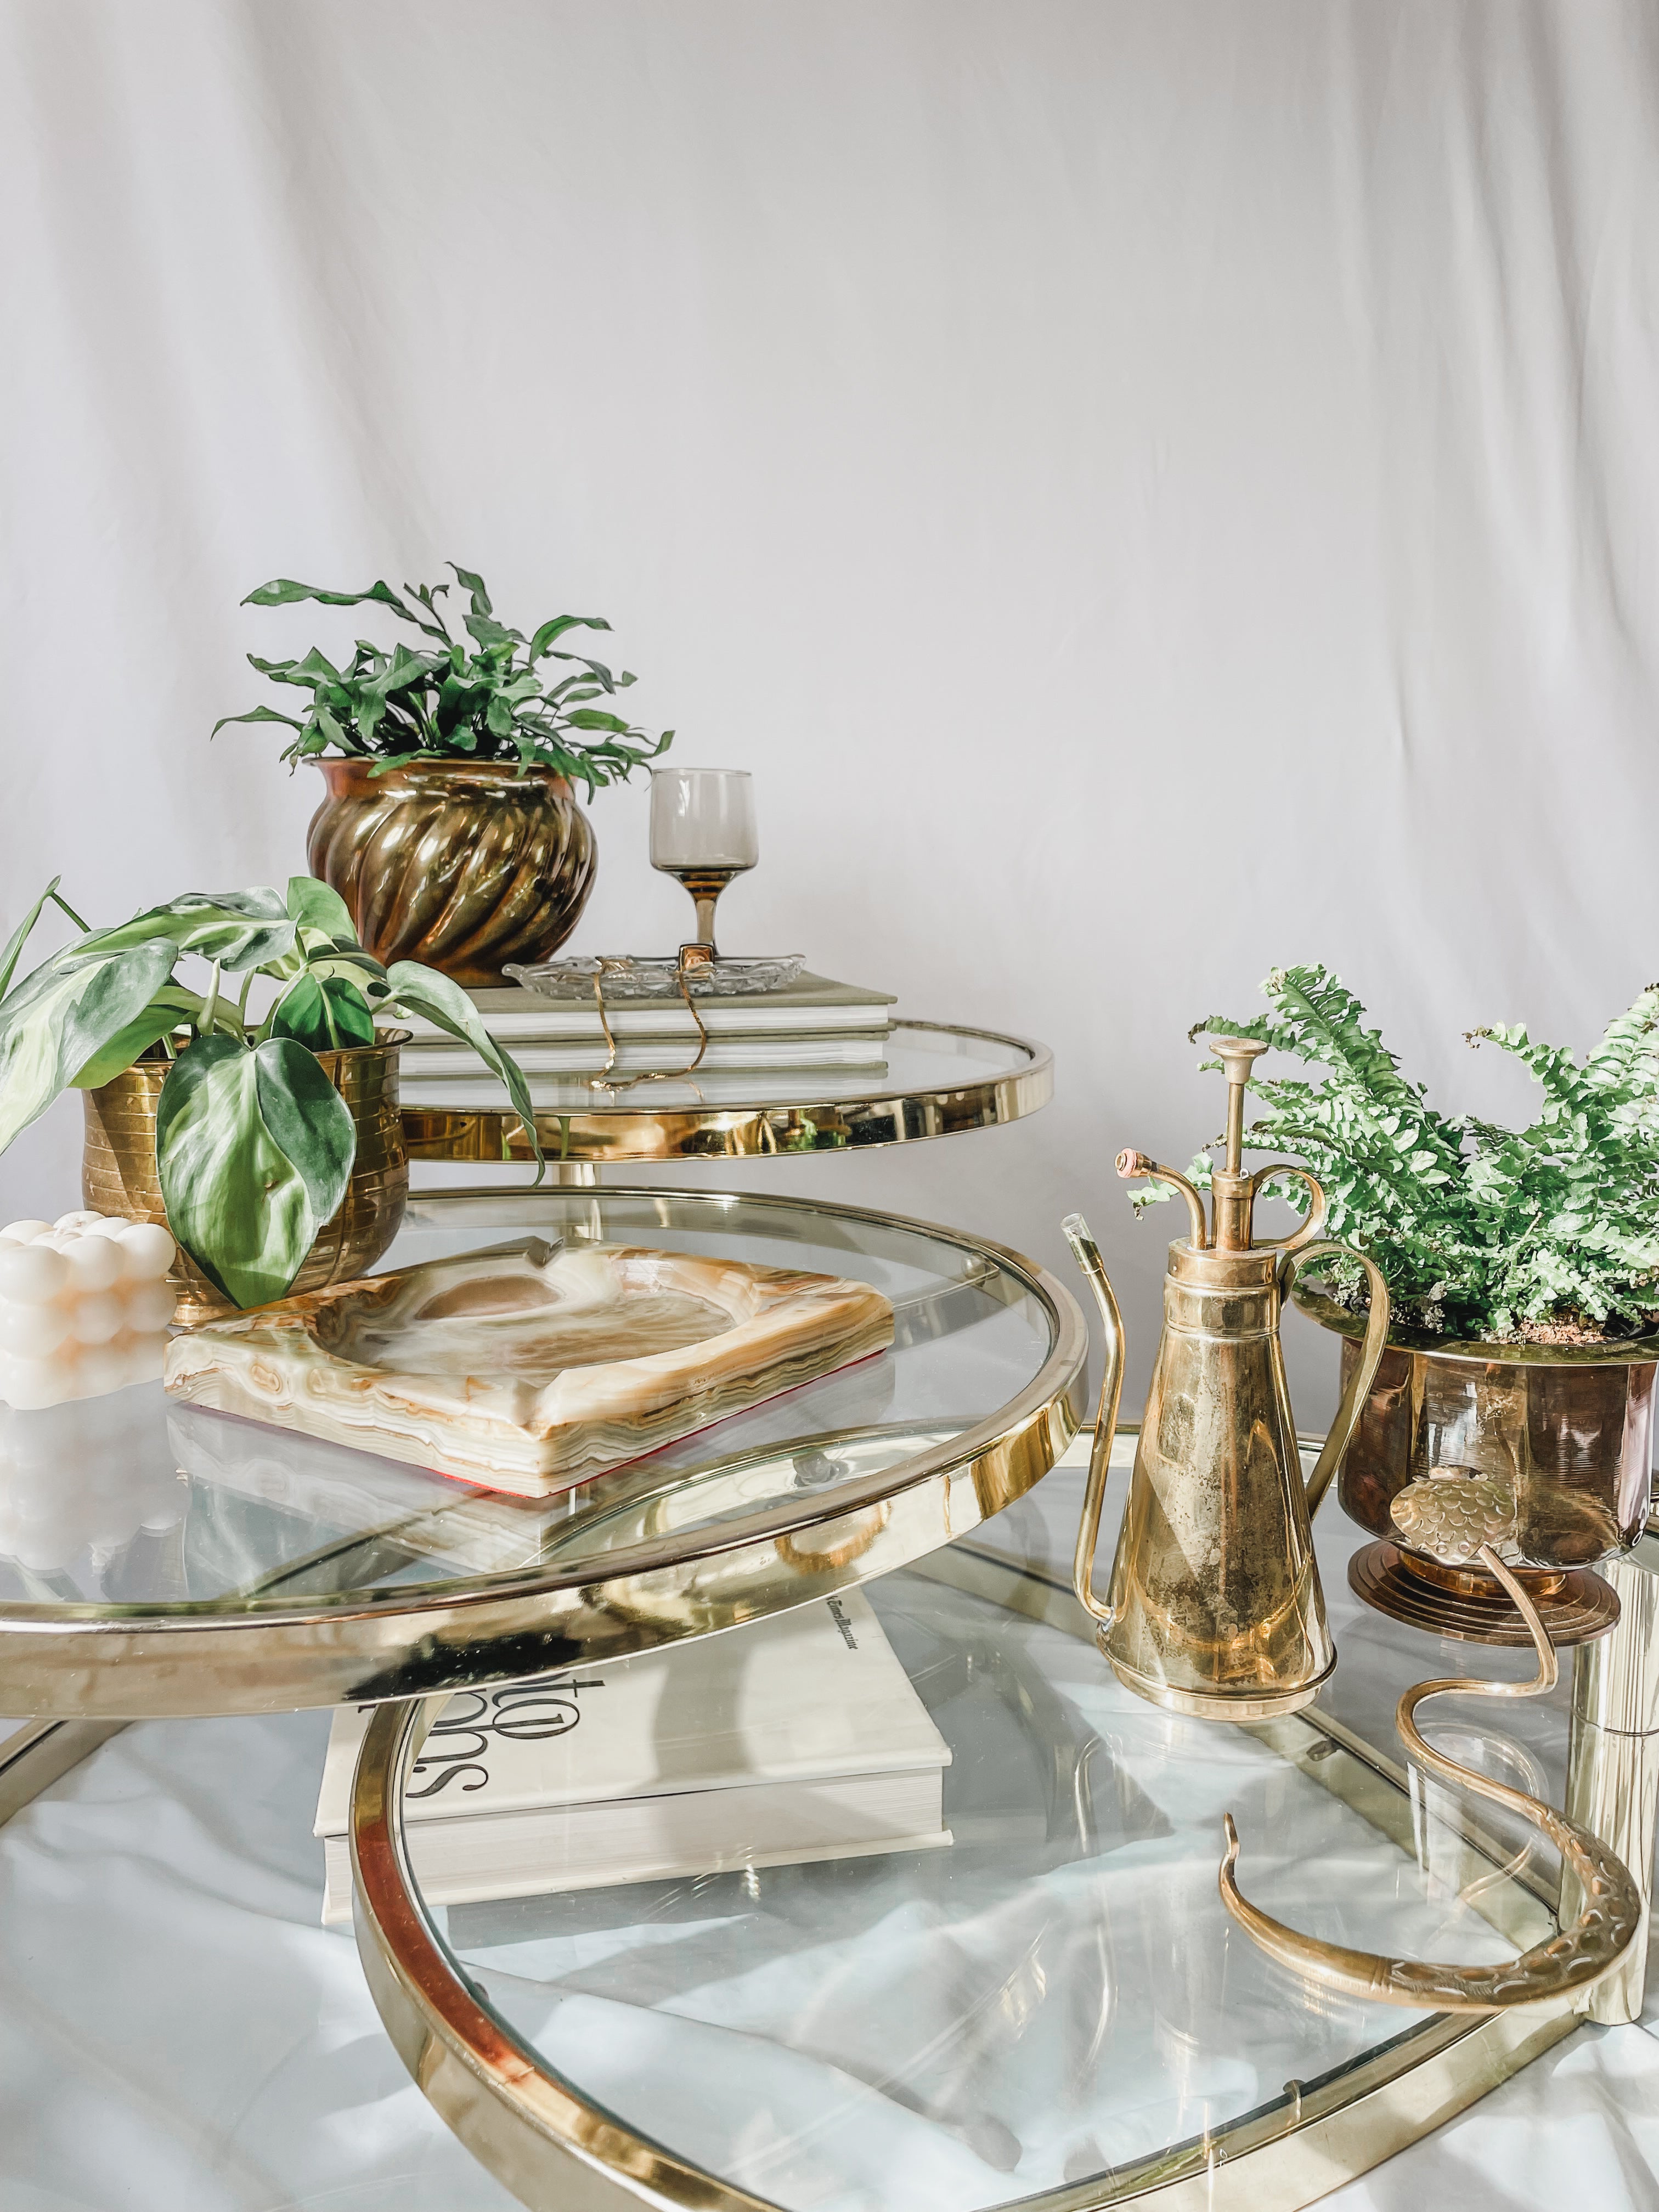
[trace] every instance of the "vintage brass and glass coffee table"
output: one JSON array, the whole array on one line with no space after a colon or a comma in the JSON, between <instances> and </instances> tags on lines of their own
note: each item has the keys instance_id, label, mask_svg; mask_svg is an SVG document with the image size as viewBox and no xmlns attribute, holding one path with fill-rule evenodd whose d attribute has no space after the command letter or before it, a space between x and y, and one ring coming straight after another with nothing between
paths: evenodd
<instances>
[{"instance_id":1,"label":"vintage brass and glass coffee table","mask_svg":"<svg viewBox=\"0 0 1659 2212\"><path fill-rule=\"evenodd\" d=\"M896 1349L549 1504L487 1498L272 1432L134 1401L119 1437L69 1418L54 1456L11 1453L0 1493L0 1705L46 1717L0 1747L0 1806L21 1847L46 1783L95 1784L100 1757L188 1758L187 1731L141 1716L216 1713L221 1788L204 1942L171 1945L120 1914L131 1868L81 1861L72 1888L31 1917L13 1979L57 1942L119 1965L148 2023L144 2096L188 2099L205 2057L169 2075L167 2022L225 2020L206 2135L217 2163L256 2149L264 2172L318 2152L356 2092L328 2057L340 2032L342 1937L315 1927L308 1832L324 1716L285 1708L380 1701L356 1793L359 1944L376 2005L422 2092L478 2160L476 2196L448 2174L445 2206L496 2205L502 2185L531 2204L913 2207L1035 2203L1073 2212L1154 2191L1172 2205L1298 2206L1427 2130L1571 2028L1567 2014L1453 2022L1310 1996L1228 1927L1214 1892L1221 1812L1237 1815L1256 1895L1325 1933L1458 1958L1500 1956L1548 1927L1553 1869L1518 1837L1466 1832L1453 1805L1414 1801L1388 1735L1394 1696L1436 1662L1425 1638L1358 1609L1341 1571L1355 1532L1328 1510L1317 1524L1341 1662L1319 1708L1255 1731L1163 1717L1122 1692L1084 1634L1066 1583L1081 1477L1048 1468L1079 1424L1085 1337L1073 1302L1038 1269L977 1240L842 1207L720 1194L566 1190L422 1197L393 1262L534 1229L720 1250L865 1276L894 1299ZM432 1709L418 1693L607 1658L745 1620L861 1580L951 1745L948 1850L441 1913L426 1909L402 1850L396 1779ZM1561 1800L1567 1729L1561 1697L1506 1715L1503 1736L1462 1729L1458 1751ZM281 1909L262 1901L228 1983L221 1876L227 1836L301 1870ZM330 1994L290 2036L282 2067L234 2025L306 1956ZM353 2205L407 2201L364 2186Z\"/></svg>"},{"instance_id":2,"label":"vintage brass and glass coffee table","mask_svg":"<svg viewBox=\"0 0 1659 2212\"><path fill-rule=\"evenodd\" d=\"M1081 1475L1065 1469L997 1521L869 1588L869 1598L954 1754L945 1795L950 1849L447 1910L428 1907L410 1870L396 1808L428 1716L411 1705L378 1717L360 1766L355 1812L359 1946L377 2004L409 2069L459 2135L524 2203L538 2207L917 2208L1021 2207L1071 2212L1150 2197L1169 2205L1290 2212L1414 2140L1571 2031L1568 2009L1483 2019L1408 2014L1311 1991L1256 1952L1226 1917L1215 1888L1224 1811L1237 1817L1257 1897L1334 1940L1430 1956L1498 1960L1549 1933L1554 1868L1527 1835L1480 1832L1437 1790L1426 1801L1395 1762L1387 1725L1395 1695L1433 1662L1427 1640L1359 1608L1340 1572L1354 1531L1331 1515L1322 1536L1342 1665L1321 1705L1291 1719L1245 1729L1160 1713L1121 1687L1098 1654L1067 1580ZM1501 1733L1467 1709L1442 1717L1459 1757L1560 1798L1568 1727L1561 1696L1505 1715ZM1494 1672L1524 1673L1516 1654L1492 1653Z\"/></svg>"}]
</instances>

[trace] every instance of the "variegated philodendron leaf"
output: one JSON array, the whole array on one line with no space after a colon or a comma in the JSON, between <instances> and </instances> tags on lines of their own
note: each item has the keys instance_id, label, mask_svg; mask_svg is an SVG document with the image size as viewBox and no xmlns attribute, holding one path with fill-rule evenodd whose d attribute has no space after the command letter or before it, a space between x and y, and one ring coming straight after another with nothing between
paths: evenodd
<instances>
[{"instance_id":1,"label":"variegated philodendron leaf","mask_svg":"<svg viewBox=\"0 0 1659 2212\"><path fill-rule=\"evenodd\" d=\"M117 1036L136 1021L169 975L175 955L171 944L148 942L100 954L63 953L43 963L0 1003L0 1150L5 1148Z\"/></svg>"},{"instance_id":2,"label":"variegated philodendron leaf","mask_svg":"<svg viewBox=\"0 0 1659 2212\"><path fill-rule=\"evenodd\" d=\"M538 1164L538 1183L546 1168L527 1083L515 1060L489 1035L466 992L447 977L416 962L394 962L386 971L388 995L381 1003L386 1012L397 1009L422 1017L472 1047L487 1067L503 1083Z\"/></svg>"},{"instance_id":3,"label":"variegated philodendron leaf","mask_svg":"<svg viewBox=\"0 0 1659 2212\"><path fill-rule=\"evenodd\" d=\"M156 1120L157 1159L169 1227L201 1271L240 1309L258 1305L285 1295L322 1228L344 1197L355 1155L356 1133L351 1114L309 1051L290 1039L268 1039L251 1048L237 1039L211 1035L181 1052L163 1085Z\"/></svg>"},{"instance_id":4,"label":"variegated philodendron leaf","mask_svg":"<svg viewBox=\"0 0 1659 2212\"><path fill-rule=\"evenodd\" d=\"M142 942L167 940L176 957L188 951L219 963L226 972L240 972L279 960L294 951L297 929L281 893L264 886L240 893L188 894L149 910L112 929L94 933L75 949L80 954L113 951Z\"/></svg>"}]
</instances>

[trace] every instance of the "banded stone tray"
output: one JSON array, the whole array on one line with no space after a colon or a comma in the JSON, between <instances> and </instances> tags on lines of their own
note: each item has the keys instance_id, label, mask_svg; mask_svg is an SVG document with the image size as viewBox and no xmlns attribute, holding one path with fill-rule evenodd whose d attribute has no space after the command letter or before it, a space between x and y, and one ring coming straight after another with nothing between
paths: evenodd
<instances>
[{"instance_id":1,"label":"banded stone tray","mask_svg":"<svg viewBox=\"0 0 1659 2212\"><path fill-rule=\"evenodd\" d=\"M290 1298L268 1308L204 1326L173 1341L165 1384L173 1398L419 1465L489 1488L538 1496L558 1492L891 1345L894 1312L886 1297L865 1283L705 1255L599 1243L569 1249L531 1237Z\"/></svg>"}]
</instances>

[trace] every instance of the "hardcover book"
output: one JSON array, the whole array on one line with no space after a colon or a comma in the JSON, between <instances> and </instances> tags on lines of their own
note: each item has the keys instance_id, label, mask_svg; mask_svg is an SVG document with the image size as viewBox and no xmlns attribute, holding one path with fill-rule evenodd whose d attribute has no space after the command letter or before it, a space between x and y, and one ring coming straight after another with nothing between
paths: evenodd
<instances>
[{"instance_id":1,"label":"hardcover book","mask_svg":"<svg viewBox=\"0 0 1659 2212\"><path fill-rule=\"evenodd\" d=\"M413 1866L429 1903L447 1905L949 1844L943 1817L943 1772L951 1756L862 1595L853 1590L746 1628L556 1677L450 1697L416 1760L404 1811ZM333 1717L314 1829L325 1844L325 1923L350 1918L349 1824L351 1778L373 1707L341 1708Z\"/></svg>"},{"instance_id":2,"label":"hardcover book","mask_svg":"<svg viewBox=\"0 0 1659 2212\"><path fill-rule=\"evenodd\" d=\"M801 1037L842 1033L884 1032L890 1025L891 995L804 973L786 988L750 995L697 997L698 1012L711 1036L780 1035ZM488 1029L511 1051L520 1043L585 1041L600 1036L597 1004L590 991L556 999L513 983L469 993ZM658 999L606 998L606 1018L617 1038L696 1037L695 1027L683 1001L677 996ZM453 1039L419 1017L406 1019L415 1042L405 1052L449 1048Z\"/></svg>"}]
</instances>

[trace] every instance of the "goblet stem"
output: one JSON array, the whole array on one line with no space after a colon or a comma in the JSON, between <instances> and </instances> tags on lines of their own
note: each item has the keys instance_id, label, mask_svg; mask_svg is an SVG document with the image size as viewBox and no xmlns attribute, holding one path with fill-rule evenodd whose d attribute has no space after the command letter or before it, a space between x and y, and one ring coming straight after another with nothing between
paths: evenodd
<instances>
[{"instance_id":1,"label":"goblet stem","mask_svg":"<svg viewBox=\"0 0 1659 2212\"><path fill-rule=\"evenodd\" d=\"M714 908L721 886L716 886L714 890L705 892L700 891L693 893L696 913L696 941L709 947L712 951L715 950L714 923Z\"/></svg>"}]
</instances>

